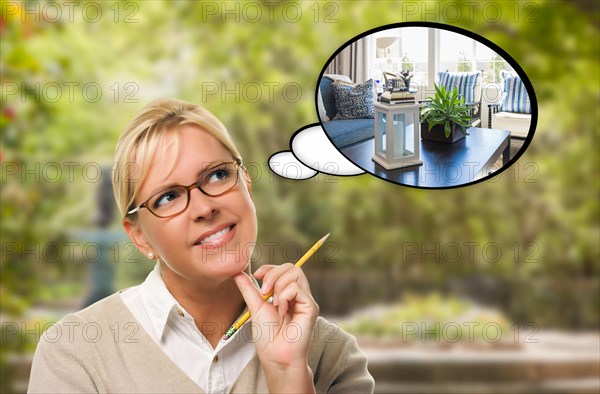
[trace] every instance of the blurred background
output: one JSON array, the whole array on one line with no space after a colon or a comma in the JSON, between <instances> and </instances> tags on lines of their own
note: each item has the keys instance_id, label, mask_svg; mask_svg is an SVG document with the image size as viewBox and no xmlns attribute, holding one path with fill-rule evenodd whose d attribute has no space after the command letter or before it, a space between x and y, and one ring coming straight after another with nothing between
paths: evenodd
<instances>
[{"instance_id":1,"label":"blurred background","mask_svg":"<svg viewBox=\"0 0 600 394\"><path fill-rule=\"evenodd\" d=\"M370 361L378 392L597 392L599 385L600 272L599 163L600 11L595 1L460 2L280 2L64 2L1 1L1 183L0 392L26 392L31 358L41 332L64 315L119 289L141 283L153 266L123 236L107 180L116 141L126 122L151 99L170 96L204 105L227 125L251 173L260 234L253 264L292 262L325 233L332 232L330 240L306 271L322 314L357 336ZM357 34L385 24L412 20L446 23L468 29L498 44L522 66L534 86L539 106L538 127L531 145L516 164L491 180L461 189L421 190L393 185L367 175L355 177L320 176L304 181L288 181L270 173L266 163L271 153L287 149L293 131L316 120L315 87L320 71L334 51Z\"/></svg>"}]
</instances>

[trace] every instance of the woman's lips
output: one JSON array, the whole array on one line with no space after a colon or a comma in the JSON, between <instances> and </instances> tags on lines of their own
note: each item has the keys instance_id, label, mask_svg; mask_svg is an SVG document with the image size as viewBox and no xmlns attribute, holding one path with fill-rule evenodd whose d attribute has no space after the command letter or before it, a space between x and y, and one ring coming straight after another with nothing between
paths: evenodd
<instances>
[{"instance_id":1,"label":"woman's lips","mask_svg":"<svg viewBox=\"0 0 600 394\"><path fill-rule=\"evenodd\" d=\"M206 237L195 243L193 247L208 248L213 248L218 247L225 244L230 241L233 237L235 233L236 229L236 225L231 225Z\"/></svg>"}]
</instances>

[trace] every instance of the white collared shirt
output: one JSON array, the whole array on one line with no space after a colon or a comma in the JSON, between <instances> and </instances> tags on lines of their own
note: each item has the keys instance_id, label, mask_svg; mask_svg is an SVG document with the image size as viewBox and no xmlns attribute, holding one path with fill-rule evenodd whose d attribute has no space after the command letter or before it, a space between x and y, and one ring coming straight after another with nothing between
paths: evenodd
<instances>
[{"instance_id":1,"label":"white collared shirt","mask_svg":"<svg viewBox=\"0 0 600 394\"><path fill-rule=\"evenodd\" d=\"M142 284L128 289L120 293L123 301L142 326L174 363L207 393L228 393L244 367L256 354L255 346L252 342L251 325L247 322L227 341L220 340L214 350L211 345L196 326L193 318L176 300L169 291L163 281L160 272L160 266L158 262Z\"/></svg>"}]
</instances>

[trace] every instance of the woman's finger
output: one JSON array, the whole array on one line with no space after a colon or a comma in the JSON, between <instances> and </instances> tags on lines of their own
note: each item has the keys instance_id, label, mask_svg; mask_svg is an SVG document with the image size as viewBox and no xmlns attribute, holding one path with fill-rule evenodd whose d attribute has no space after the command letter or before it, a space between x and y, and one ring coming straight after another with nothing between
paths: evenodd
<instances>
[{"instance_id":1,"label":"woman's finger","mask_svg":"<svg viewBox=\"0 0 600 394\"><path fill-rule=\"evenodd\" d=\"M318 307L312 296L308 293L296 282L292 282L287 287L283 289L279 295L279 302L278 309L280 316L283 316L290 311L290 307L292 304L295 310L290 313L304 313L317 316L318 311Z\"/></svg>"},{"instance_id":2,"label":"woman's finger","mask_svg":"<svg viewBox=\"0 0 600 394\"><path fill-rule=\"evenodd\" d=\"M234 276L233 278L241 293L251 314L256 315L258 311L263 305L265 302L259 293L259 292L250 278L246 273L242 272Z\"/></svg>"},{"instance_id":3,"label":"woman's finger","mask_svg":"<svg viewBox=\"0 0 600 394\"><path fill-rule=\"evenodd\" d=\"M268 294L274 288L273 286L284 273L294 268L294 266L290 263L286 263L278 266L275 266L271 269L267 271L263 277L263 282L261 288L261 294Z\"/></svg>"},{"instance_id":4,"label":"woman's finger","mask_svg":"<svg viewBox=\"0 0 600 394\"><path fill-rule=\"evenodd\" d=\"M266 273L276 267L276 265L272 265L268 264L267 265L263 265L258 268L254 273L253 275L256 279L260 279L263 278Z\"/></svg>"},{"instance_id":5,"label":"woman's finger","mask_svg":"<svg viewBox=\"0 0 600 394\"><path fill-rule=\"evenodd\" d=\"M293 282L297 282L300 286L302 288L310 294L310 289L308 281L304 273L300 267L294 267L289 270L283 273L274 284L274 301L278 298L278 294L291 284Z\"/></svg>"}]
</instances>

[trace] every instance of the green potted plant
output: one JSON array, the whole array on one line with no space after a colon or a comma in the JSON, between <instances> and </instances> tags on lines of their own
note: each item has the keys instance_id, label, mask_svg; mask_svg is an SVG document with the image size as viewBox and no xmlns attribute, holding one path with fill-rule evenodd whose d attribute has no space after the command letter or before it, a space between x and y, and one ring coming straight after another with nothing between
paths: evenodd
<instances>
[{"instance_id":1,"label":"green potted plant","mask_svg":"<svg viewBox=\"0 0 600 394\"><path fill-rule=\"evenodd\" d=\"M458 91L456 87L451 91L446 89L442 86L434 85L436 92L434 98L428 97L424 106L421 112L421 138L425 139L443 142L453 143L463 138L467 135L466 129L470 127L471 118L470 114L470 110L464 103L463 99L459 98Z\"/></svg>"}]
</instances>

